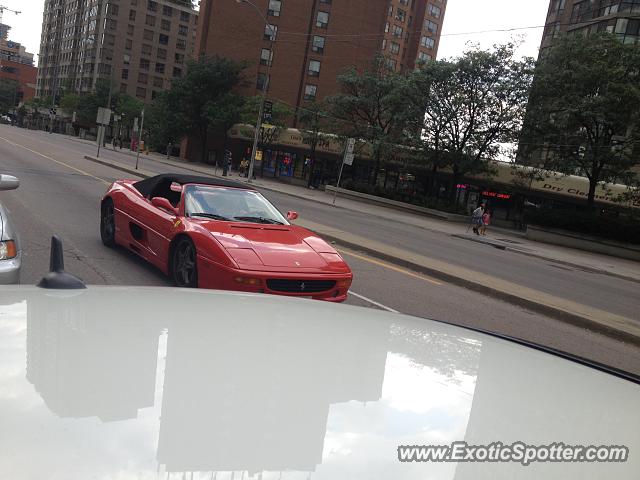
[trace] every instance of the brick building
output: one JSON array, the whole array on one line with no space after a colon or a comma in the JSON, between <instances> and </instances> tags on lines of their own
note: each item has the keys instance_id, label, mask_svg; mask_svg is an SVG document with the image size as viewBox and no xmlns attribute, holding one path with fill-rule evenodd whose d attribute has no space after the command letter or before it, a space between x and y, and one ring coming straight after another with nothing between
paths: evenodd
<instances>
[{"instance_id":1,"label":"brick building","mask_svg":"<svg viewBox=\"0 0 640 480\"><path fill-rule=\"evenodd\" d=\"M418 61L425 61L436 57L441 29L446 7L446 0L252 0L257 10L247 1L227 0L201 0L196 52L202 55L218 55L249 63L243 94L258 95L266 81L267 62L272 62L267 95L296 108L315 99L319 100L340 90L336 80L340 72L350 67L366 68L378 52L384 54L389 68L397 71L414 70ZM273 26L273 30L266 25L263 17Z\"/></svg>"},{"instance_id":2,"label":"brick building","mask_svg":"<svg viewBox=\"0 0 640 480\"><path fill-rule=\"evenodd\" d=\"M8 35L11 27L5 24L0 24L0 79L8 79L17 82L17 86L14 98L14 107L23 102L28 101L34 97L36 92L36 81L37 69L33 64L33 54L26 51L25 47L19 43L8 40Z\"/></svg>"},{"instance_id":3,"label":"brick building","mask_svg":"<svg viewBox=\"0 0 640 480\"><path fill-rule=\"evenodd\" d=\"M183 75L186 61L193 53L197 20L197 12L181 0L46 0L43 19L38 76L38 96L47 96L53 93L72 92L84 93L93 91L99 79L110 79L119 89L143 101L151 101L158 92L169 87L172 78Z\"/></svg>"}]
</instances>

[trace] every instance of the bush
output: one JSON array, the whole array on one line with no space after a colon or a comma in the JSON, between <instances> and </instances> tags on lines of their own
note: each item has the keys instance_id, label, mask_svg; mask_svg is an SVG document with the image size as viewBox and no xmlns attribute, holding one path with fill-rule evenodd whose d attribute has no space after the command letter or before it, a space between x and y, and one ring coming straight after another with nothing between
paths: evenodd
<instances>
[{"instance_id":1,"label":"bush","mask_svg":"<svg viewBox=\"0 0 640 480\"><path fill-rule=\"evenodd\" d=\"M414 194L398 191L386 190L381 186L355 182L351 180L345 180L341 186L341 188L401 202L432 209L438 210L449 213L466 215L467 213L463 206L448 203L448 201L422 195Z\"/></svg>"},{"instance_id":2,"label":"bush","mask_svg":"<svg viewBox=\"0 0 640 480\"><path fill-rule=\"evenodd\" d=\"M617 217L592 213L569 210L555 209L532 209L526 211L525 221L529 224L558 229L634 244L640 244L640 217L621 214Z\"/></svg>"}]
</instances>

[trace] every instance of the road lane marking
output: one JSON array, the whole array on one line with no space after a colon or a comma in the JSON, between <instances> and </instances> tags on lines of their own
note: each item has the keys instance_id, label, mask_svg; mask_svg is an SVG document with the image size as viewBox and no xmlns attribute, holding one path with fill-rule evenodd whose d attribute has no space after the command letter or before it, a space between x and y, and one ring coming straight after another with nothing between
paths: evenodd
<instances>
[{"instance_id":1,"label":"road lane marking","mask_svg":"<svg viewBox=\"0 0 640 480\"><path fill-rule=\"evenodd\" d=\"M348 255L366 262L374 264L405 275L428 282L434 285L442 286L444 284L425 276L400 267L395 266L386 262L381 261L377 260L361 255L355 253L349 250L342 248L336 249L341 253Z\"/></svg>"},{"instance_id":2,"label":"road lane marking","mask_svg":"<svg viewBox=\"0 0 640 480\"><path fill-rule=\"evenodd\" d=\"M389 312L394 313L400 313L400 312L390 307L388 307L365 296L354 292L350 290L347 294L352 295L358 298L374 305Z\"/></svg>"},{"instance_id":3,"label":"road lane marking","mask_svg":"<svg viewBox=\"0 0 640 480\"><path fill-rule=\"evenodd\" d=\"M68 164L36 151L29 148L25 146L11 141L5 138L0 136L0 139L3 140L11 145L22 148L32 153L52 161L75 171L82 174L82 175L90 177L99 181L106 185L110 185L111 183L99 177L93 175L87 172Z\"/></svg>"}]
</instances>

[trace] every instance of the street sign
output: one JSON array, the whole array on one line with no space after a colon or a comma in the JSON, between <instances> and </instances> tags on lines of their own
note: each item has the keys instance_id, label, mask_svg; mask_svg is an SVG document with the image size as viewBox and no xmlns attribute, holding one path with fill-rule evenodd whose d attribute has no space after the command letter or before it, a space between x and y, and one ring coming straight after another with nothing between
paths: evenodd
<instances>
[{"instance_id":1,"label":"street sign","mask_svg":"<svg viewBox=\"0 0 640 480\"><path fill-rule=\"evenodd\" d=\"M111 110L107 108L99 107L98 110L97 118L96 123L98 124L105 125L109 125L111 121Z\"/></svg>"},{"instance_id":2,"label":"street sign","mask_svg":"<svg viewBox=\"0 0 640 480\"><path fill-rule=\"evenodd\" d=\"M135 117L134 120L133 130L134 132L138 132L139 128L138 119L138 117Z\"/></svg>"},{"instance_id":3,"label":"street sign","mask_svg":"<svg viewBox=\"0 0 640 480\"><path fill-rule=\"evenodd\" d=\"M349 138L347 142L346 153L347 154L353 154L355 146L356 141L355 138Z\"/></svg>"},{"instance_id":4,"label":"street sign","mask_svg":"<svg viewBox=\"0 0 640 480\"><path fill-rule=\"evenodd\" d=\"M263 120L262 118L263 123L270 123L272 119L273 113L273 102L269 101L265 101L264 103L263 110Z\"/></svg>"},{"instance_id":5,"label":"street sign","mask_svg":"<svg viewBox=\"0 0 640 480\"><path fill-rule=\"evenodd\" d=\"M344 160L344 164L347 165L351 166L353 164L354 158L355 157L354 153L347 153L345 156Z\"/></svg>"}]
</instances>

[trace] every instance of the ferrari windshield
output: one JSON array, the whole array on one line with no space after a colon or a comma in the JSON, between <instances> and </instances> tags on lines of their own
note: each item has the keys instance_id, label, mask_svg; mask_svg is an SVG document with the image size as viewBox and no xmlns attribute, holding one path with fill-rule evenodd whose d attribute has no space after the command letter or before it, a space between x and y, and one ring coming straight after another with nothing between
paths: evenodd
<instances>
[{"instance_id":1,"label":"ferrari windshield","mask_svg":"<svg viewBox=\"0 0 640 480\"><path fill-rule=\"evenodd\" d=\"M184 199L185 205L185 215L191 217L198 217L226 221L240 221L256 223L288 225L287 221L273 205L257 191L199 185L190 185L185 187Z\"/></svg>"}]
</instances>

